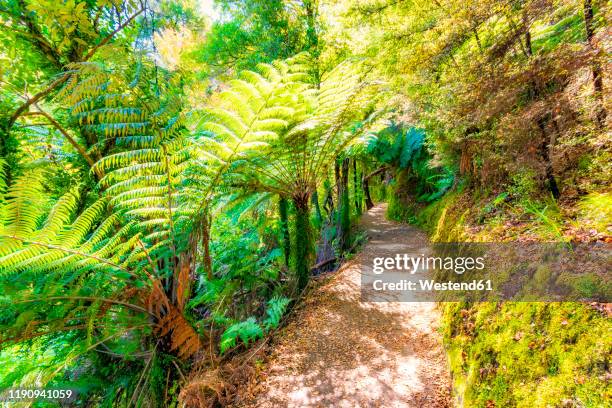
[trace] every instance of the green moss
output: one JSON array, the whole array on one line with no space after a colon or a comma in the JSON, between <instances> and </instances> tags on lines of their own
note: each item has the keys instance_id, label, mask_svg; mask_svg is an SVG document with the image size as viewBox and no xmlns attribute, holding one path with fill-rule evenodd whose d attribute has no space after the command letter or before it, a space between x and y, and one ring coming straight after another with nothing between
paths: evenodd
<instances>
[{"instance_id":1,"label":"green moss","mask_svg":"<svg viewBox=\"0 0 612 408\"><path fill-rule=\"evenodd\" d=\"M577 294L578 298L602 299L606 299L612 291L612 285L609 280L605 280L596 274L594 273L587 273L579 275L571 273L563 273L556 279L556 284L569 286Z\"/></svg>"},{"instance_id":2,"label":"green moss","mask_svg":"<svg viewBox=\"0 0 612 408\"><path fill-rule=\"evenodd\" d=\"M579 212L579 217L578 224L587 227L593 228L600 232L605 232L608 227L612 224L612 193L608 192L603 193L592 193L584 197L578 204Z\"/></svg>"},{"instance_id":3,"label":"green moss","mask_svg":"<svg viewBox=\"0 0 612 408\"><path fill-rule=\"evenodd\" d=\"M575 303L544 304L540 303L488 303L470 305L459 303L448 304L444 310L444 332L453 374L455 398L466 407L485 407L489 400L502 407L538 407L561 406L564 401L573 399L589 407L605 406L610 396L610 387L605 380L612 344L608 339L612 326L610 320L586 305Z\"/></svg>"},{"instance_id":4,"label":"green moss","mask_svg":"<svg viewBox=\"0 0 612 408\"><path fill-rule=\"evenodd\" d=\"M456 405L466 407L518 407L541 408L570 406L581 407L598 407L609 406L612 393L610 382L606 379L610 370L612 320L588 305L574 302L556 303L514 302L486 302L473 304L463 303L445 303L443 310L442 328L453 380L453 393ZM489 240L506 227L503 217L487 219L486 228L471 236L466 233L473 221L471 209L480 205L460 193L452 193L424 208L415 215L418 224L428 231L434 241L469 240ZM598 286L599 278L585 274L565 276L565 283L587 297L611 289ZM592 219L596 211L607 198L599 195L583 200L581 210L584 217L588 213ZM536 270L531 290L536 293L539 286L547 285L553 274L549 267L541 267Z\"/></svg>"}]
</instances>

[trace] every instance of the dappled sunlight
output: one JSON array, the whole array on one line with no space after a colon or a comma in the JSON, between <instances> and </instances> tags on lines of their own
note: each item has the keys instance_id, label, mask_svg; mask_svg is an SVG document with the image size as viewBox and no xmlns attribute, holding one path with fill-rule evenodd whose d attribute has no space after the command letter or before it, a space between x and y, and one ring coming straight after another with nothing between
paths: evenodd
<instances>
[{"instance_id":1,"label":"dappled sunlight","mask_svg":"<svg viewBox=\"0 0 612 408\"><path fill-rule=\"evenodd\" d=\"M265 407L281 406L296 407L415 406L447 406L449 382L444 353L437 330L439 316L435 303L361 302L360 275L371 268L372 256L386 252L386 245L399 253L423 249L424 235L413 228L384 221L384 207L377 206L363 217L363 225L369 236L379 233L379 238L368 242L358 256L347 263L309 296L299 316L283 332L268 368L264 392L254 401L252 406ZM375 222L377 229L369 228Z\"/></svg>"},{"instance_id":2,"label":"dappled sunlight","mask_svg":"<svg viewBox=\"0 0 612 408\"><path fill-rule=\"evenodd\" d=\"M0 0L0 311L0 402L18 406L141 407L151 408L282 407L596 407L609 405L612 278L608 268L612 246L610 67L612 1L397 0Z\"/></svg>"}]
</instances>

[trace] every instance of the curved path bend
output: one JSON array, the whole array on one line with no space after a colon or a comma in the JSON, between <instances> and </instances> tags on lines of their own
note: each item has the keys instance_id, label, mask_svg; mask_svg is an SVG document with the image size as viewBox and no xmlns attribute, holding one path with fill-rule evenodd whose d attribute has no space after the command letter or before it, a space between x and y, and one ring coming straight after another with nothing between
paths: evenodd
<instances>
[{"instance_id":1,"label":"curved path bend","mask_svg":"<svg viewBox=\"0 0 612 408\"><path fill-rule=\"evenodd\" d=\"M362 225L370 239L359 254L309 294L303 305L286 328L282 330L274 344L274 350L261 376L254 399L243 406L256 407L420 407L450 407L450 381L446 358L438 328L440 316L435 303L412 303L390 302L370 303L360 302L360 274L371 272L373 258L391 256L398 253L418 256L428 245L426 234L413 227L389 221L384 217L386 206L378 205L363 216Z\"/></svg>"}]
</instances>

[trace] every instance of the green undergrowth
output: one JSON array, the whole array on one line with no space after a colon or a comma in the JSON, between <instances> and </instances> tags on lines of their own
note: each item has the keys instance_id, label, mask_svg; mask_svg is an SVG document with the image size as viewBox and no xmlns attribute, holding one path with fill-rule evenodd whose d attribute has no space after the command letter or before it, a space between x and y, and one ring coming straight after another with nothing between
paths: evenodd
<instances>
[{"instance_id":1,"label":"green undergrowth","mask_svg":"<svg viewBox=\"0 0 612 408\"><path fill-rule=\"evenodd\" d=\"M612 398L610 359L612 352L612 321L594 305L572 302L556 303L506 302L454 303L444 304L442 329L453 380L453 396L457 407L598 407L610 406ZM414 223L426 230L433 242L492 242L526 240L549 241L554 240L595 239L606 233L610 223L611 194L607 193L590 194L573 204L573 212L558 206L545 198L535 201L512 199L512 192L488 192L460 187L428 205L412 205L399 212L397 207L403 205L390 199L388 217ZM576 289L587 286L583 279L576 278Z\"/></svg>"}]
</instances>

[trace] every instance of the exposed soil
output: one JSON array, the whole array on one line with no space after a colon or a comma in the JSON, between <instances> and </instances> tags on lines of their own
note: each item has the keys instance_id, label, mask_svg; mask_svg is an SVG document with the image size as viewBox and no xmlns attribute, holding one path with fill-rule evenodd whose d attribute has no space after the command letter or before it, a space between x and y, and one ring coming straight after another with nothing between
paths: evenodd
<instances>
[{"instance_id":1,"label":"exposed soil","mask_svg":"<svg viewBox=\"0 0 612 408\"><path fill-rule=\"evenodd\" d=\"M363 216L362 225L370 238L363 251L310 293L292 321L278 336L268 363L260 375L254 398L241 406L259 407L450 407L450 381L445 354L438 331L439 315L435 303L412 303L390 302L367 303L360 301L360 274L371 270L374 257L393 256L397 253L420 254L428 245L426 235L415 228L385 220L385 206L379 205Z\"/></svg>"}]
</instances>

